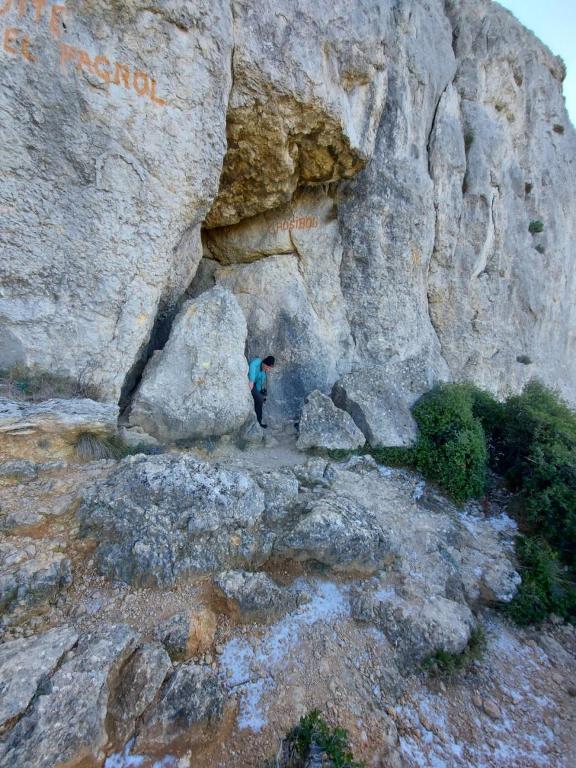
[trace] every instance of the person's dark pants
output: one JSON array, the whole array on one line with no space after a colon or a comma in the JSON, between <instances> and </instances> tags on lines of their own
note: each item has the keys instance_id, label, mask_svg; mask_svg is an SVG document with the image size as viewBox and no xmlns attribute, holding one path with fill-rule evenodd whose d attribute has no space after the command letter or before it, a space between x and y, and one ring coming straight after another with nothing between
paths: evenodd
<instances>
[{"instance_id":1,"label":"person's dark pants","mask_svg":"<svg viewBox=\"0 0 576 768\"><path fill-rule=\"evenodd\" d=\"M256 416L259 424L262 424L262 416L263 404L265 400L265 396L261 392L257 391L254 386L251 391L254 400L254 404Z\"/></svg>"}]
</instances>

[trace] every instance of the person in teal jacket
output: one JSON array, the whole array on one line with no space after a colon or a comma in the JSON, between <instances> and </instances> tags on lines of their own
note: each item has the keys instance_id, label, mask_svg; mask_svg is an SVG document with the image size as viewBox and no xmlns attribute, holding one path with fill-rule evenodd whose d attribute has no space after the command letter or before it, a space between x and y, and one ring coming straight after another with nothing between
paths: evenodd
<instances>
[{"instance_id":1,"label":"person in teal jacket","mask_svg":"<svg viewBox=\"0 0 576 768\"><path fill-rule=\"evenodd\" d=\"M271 370L275 363L275 358L272 356L268 356L263 359L257 357L250 360L248 373L249 385L254 402L255 410L258 422L262 428L267 428L267 424L262 423L262 416L263 404L266 400L267 392L267 372Z\"/></svg>"}]
</instances>

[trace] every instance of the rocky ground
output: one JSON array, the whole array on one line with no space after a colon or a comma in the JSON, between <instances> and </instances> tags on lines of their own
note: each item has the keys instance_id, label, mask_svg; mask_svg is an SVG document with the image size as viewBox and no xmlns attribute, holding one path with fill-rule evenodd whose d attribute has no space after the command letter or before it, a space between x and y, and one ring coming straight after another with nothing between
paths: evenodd
<instances>
[{"instance_id":1,"label":"rocky ground","mask_svg":"<svg viewBox=\"0 0 576 768\"><path fill-rule=\"evenodd\" d=\"M518 582L512 559L513 521L504 513L505 493L494 487L491 503L457 509L412 473L380 467L366 458L336 462L307 457L295 449L294 438L276 434L265 447L243 450L224 446L86 463L68 460L39 463L12 458L0 466L0 601L2 605L0 720L0 756L10 766L101 765L112 768L265 766L276 755L283 735L304 714L317 706L329 721L347 727L356 756L370 766L474 766L565 767L576 762L574 661L576 638L573 627L552 623L539 629L519 630L494 609L495 601L510 599ZM488 643L482 658L450 680L437 679L421 671L420 662L438 647L461 652L477 624L483 626Z\"/></svg>"}]
</instances>

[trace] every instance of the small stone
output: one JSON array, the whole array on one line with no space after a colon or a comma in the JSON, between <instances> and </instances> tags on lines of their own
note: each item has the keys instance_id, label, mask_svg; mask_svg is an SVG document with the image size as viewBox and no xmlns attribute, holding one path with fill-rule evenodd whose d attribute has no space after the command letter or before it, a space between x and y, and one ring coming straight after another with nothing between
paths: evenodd
<instances>
[{"instance_id":1,"label":"small stone","mask_svg":"<svg viewBox=\"0 0 576 768\"><path fill-rule=\"evenodd\" d=\"M482 699L479 694L475 693L472 697L472 701L473 703L478 709L482 709L483 703Z\"/></svg>"},{"instance_id":2,"label":"small stone","mask_svg":"<svg viewBox=\"0 0 576 768\"><path fill-rule=\"evenodd\" d=\"M156 637L164 646L173 660L185 660L191 657L205 655L213 643L217 624L215 614L209 609L203 608L191 614L178 613L171 616L156 629Z\"/></svg>"},{"instance_id":3,"label":"small stone","mask_svg":"<svg viewBox=\"0 0 576 768\"><path fill-rule=\"evenodd\" d=\"M482 706L483 710L491 719L496 720L501 719L501 714L499 709L495 702L491 700L487 699L482 702Z\"/></svg>"}]
</instances>

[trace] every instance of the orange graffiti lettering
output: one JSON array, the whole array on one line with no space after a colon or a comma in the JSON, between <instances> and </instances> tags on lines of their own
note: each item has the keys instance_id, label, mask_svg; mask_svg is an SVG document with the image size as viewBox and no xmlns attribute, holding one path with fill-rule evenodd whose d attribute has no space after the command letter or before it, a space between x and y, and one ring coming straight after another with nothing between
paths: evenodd
<instances>
[{"instance_id":1,"label":"orange graffiti lettering","mask_svg":"<svg viewBox=\"0 0 576 768\"><path fill-rule=\"evenodd\" d=\"M114 85L120 85L120 77L122 76L124 86L126 89L130 89L130 68L124 64L115 63L115 73L114 80L112 81Z\"/></svg>"},{"instance_id":2,"label":"orange graffiti lettering","mask_svg":"<svg viewBox=\"0 0 576 768\"><path fill-rule=\"evenodd\" d=\"M69 61L73 61L77 59L79 54L79 50L74 47L69 45L65 43L60 43L60 59L61 69L64 70L65 64Z\"/></svg>"},{"instance_id":3,"label":"orange graffiti lettering","mask_svg":"<svg viewBox=\"0 0 576 768\"><path fill-rule=\"evenodd\" d=\"M139 71L134 71L134 89L138 95L143 96L147 95L149 91L149 80L147 75L143 72ZM141 83L139 86L139 82Z\"/></svg>"},{"instance_id":4,"label":"orange graffiti lettering","mask_svg":"<svg viewBox=\"0 0 576 768\"><path fill-rule=\"evenodd\" d=\"M18 55L18 50L11 47L11 44L16 42L17 38L18 30L15 28L6 28L4 33L3 44L4 50L9 53L14 55Z\"/></svg>"},{"instance_id":5,"label":"orange graffiti lettering","mask_svg":"<svg viewBox=\"0 0 576 768\"><path fill-rule=\"evenodd\" d=\"M63 17L66 11L66 7L62 5L53 5L51 9L50 25L50 30L54 38L57 39L61 36L61 24L62 20L61 17Z\"/></svg>"},{"instance_id":6,"label":"orange graffiti lettering","mask_svg":"<svg viewBox=\"0 0 576 768\"><path fill-rule=\"evenodd\" d=\"M27 60L31 62L37 61L36 57L32 56L29 45L29 39L23 36L21 44L21 49L23 57Z\"/></svg>"},{"instance_id":7,"label":"orange graffiti lettering","mask_svg":"<svg viewBox=\"0 0 576 768\"><path fill-rule=\"evenodd\" d=\"M35 15L35 20L37 24L41 21L42 14L46 4L46 0L32 0L36 12Z\"/></svg>"},{"instance_id":8,"label":"orange graffiti lettering","mask_svg":"<svg viewBox=\"0 0 576 768\"><path fill-rule=\"evenodd\" d=\"M156 91L157 84L155 80L151 78L151 82L152 86L151 89L150 98L152 102L161 106L166 105L167 101L157 96Z\"/></svg>"},{"instance_id":9,"label":"orange graffiti lettering","mask_svg":"<svg viewBox=\"0 0 576 768\"><path fill-rule=\"evenodd\" d=\"M102 69L102 64L106 67L110 67L110 62L108 58L104 56L97 56L94 60L94 70L96 75L102 80L106 83L109 83L111 79L111 74L109 69Z\"/></svg>"},{"instance_id":10,"label":"orange graffiti lettering","mask_svg":"<svg viewBox=\"0 0 576 768\"><path fill-rule=\"evenodd\" d=\"M83 69L87 69L89 72L93 72L93 66L90 58L88 54L85 50L79 49L79 56L78 61L76 64L76 69L81 72Z\"/></svg>"},{"instance_id":11,"label":"orange graffiti lettering","mask_svg":"<svg viewBox=\"0 0 576 768\"><path fill-rule=\"evenodd\" d=\"M128 90L133 90L139 97L144 98L161 107L167 104L167 100L159 96L157 81L144 70L135 70L128 65L116 62L105 55L96 55L92 61L92 53L68 44L60 40L67 10L64 4L53 4L47 0L0 0L0 16L5 16L12 8L21 18L32 15L37 25L44 19L52 38L57 39L60 52L60 68L62 73L66 73L66 65L71 63L79 73L87 71L108 85L116 85ZM13 56L19 56L28 62L38 62L38 53L30 37L14 26L4 29L2 42L3 50Z\"/></svg>"}]
</instances>

